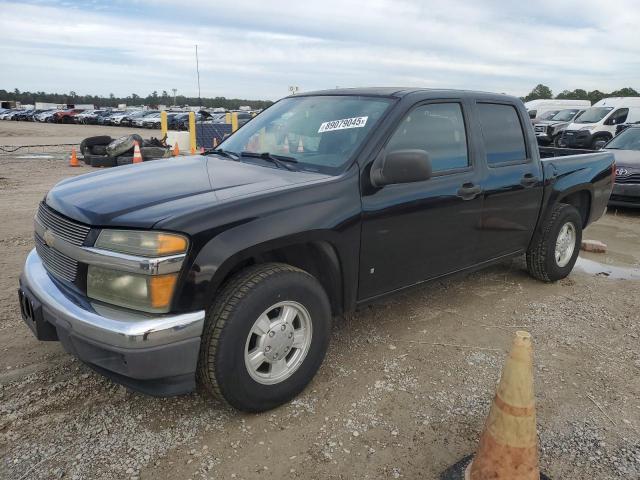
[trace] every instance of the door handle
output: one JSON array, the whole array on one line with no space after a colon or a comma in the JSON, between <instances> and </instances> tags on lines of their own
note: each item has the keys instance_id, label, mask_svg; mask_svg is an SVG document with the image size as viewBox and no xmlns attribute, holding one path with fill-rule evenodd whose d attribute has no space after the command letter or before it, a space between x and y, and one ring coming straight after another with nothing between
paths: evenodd
<instances>
[{"instance_id":1,"label":"door handle","mask_svg":"<svg viewBox=\"0 0 640 480\"><path fill-rule=\"evenodd\" d=\"M536 185L539 181L537 177L530 173L526 173L522 178L520 182L525 188L531 187Z\"/></svg>"},{"instance_id":2,"label":"door handle","mask_svg":"<svg viewBox=\"0 0 640 480\"><path fill-rule=\"evenodd\" d=\"M478 185L474 185L474 184L470 182L464 184L458 189L457 193L458 197L462 198L464 200L473 200L476 196L482 192L482 188Z\"/></svg>"}]
</instances>

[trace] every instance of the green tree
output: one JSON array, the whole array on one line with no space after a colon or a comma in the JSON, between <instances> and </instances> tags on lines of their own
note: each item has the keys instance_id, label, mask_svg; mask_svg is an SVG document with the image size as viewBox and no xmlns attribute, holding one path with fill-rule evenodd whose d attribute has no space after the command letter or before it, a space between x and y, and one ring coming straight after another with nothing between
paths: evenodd
<instances>
[{"instance_id":1,"label":"green tree","mask_svg":"<svg viewBox=\"0 0 640 480\"><path fill-rule=\"evenodd\" d=\"M542 84L538 84L526 97L525 95L525 101L540 99L549 99L554 98L551 89L547 86Z\"/></svg>"}]
</instances>

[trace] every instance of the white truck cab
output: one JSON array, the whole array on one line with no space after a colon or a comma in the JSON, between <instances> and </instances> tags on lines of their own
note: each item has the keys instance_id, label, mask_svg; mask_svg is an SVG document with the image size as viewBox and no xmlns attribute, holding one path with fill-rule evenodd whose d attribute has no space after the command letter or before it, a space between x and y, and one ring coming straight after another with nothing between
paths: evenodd
<instances>
[{"instance_id":1,"label":"white truck cab","mask_svg":"<svg viewBox=\"0 0 640 480\"><path fill-rule=\"evenodd\" d=\"M632 123L640 121L640 97L609 97L596 103L571 123L563 133L559 143L561 147L582 148L594 148L597 142L608 141L615 137L617 125L624 123Z\"/></svg>"},{"instance_id":2,"label":"white truck cab","mask_svg":"<svg viewBox=\"0 0 640 480\"><path fill-rule=\"evenodd\" d=\"M525 102L525 106L529 114L529 116L534 123L541 120L548 120L548 118L542 118L549 112L557 113L562 110L574 108L579 109L589 108L591 104L589 100L575 100L553 99L538 99Z\"/></svg>"}]
</instances>

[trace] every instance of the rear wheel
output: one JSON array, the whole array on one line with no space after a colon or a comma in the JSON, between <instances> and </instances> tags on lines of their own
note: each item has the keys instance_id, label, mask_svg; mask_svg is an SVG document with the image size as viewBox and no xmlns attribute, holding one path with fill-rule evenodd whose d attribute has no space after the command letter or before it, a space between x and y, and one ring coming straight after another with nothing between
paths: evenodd
<instances>
[{"instance_id":1,"label":"rear wheel","mask_svg":"<svg viewBox=\"0 0 640 480\"><path fill-rule=\"evenodd\" d=\"M560 204L555 206L539 233L535 237L526 256L528 271L533 277L546 282L556 281L569 275L574 266L578 256L582 238L582 217L576 208L567 204Z\"/></svg>"},{"instance_id":2,"label":"rear wheel","mask_svg":"<svg viewBox=\"0 0 640 480\"><path fill-rule=\"evenodd\" d=\"M307 272L286 264L268 263L243 270L228 282L208 312L202 340L198 370L198 382L210 393L238 409L253 412L265 411L289 401L304 389L320 367L328 347L331 322L331 313L328 299L320 283Z\"/></svg>"}]
</instances>

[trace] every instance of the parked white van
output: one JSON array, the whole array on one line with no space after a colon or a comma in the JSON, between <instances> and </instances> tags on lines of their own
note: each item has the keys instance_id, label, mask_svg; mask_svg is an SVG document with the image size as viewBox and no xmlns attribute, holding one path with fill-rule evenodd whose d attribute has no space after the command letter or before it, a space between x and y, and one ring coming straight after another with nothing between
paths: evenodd
<instances>
[{"instance_id":1,"label":"parked white van","mask_svg":"<svg viewBox=\"0 0 640 480\"><path fill-rule=\"evenodd\" d=\"M617 125L624 123L634 123L640 121L640 97L609 97L598 102L584 112L567 127L558 142L560 147L581 148L595 148L597 142L607 142L615 136Z\"/></svg>"},{"instance_id":2,"label":"parked white van","mask_svg":"<svg viewBox=\"0 0 640 480\"><path fill-rule=\"evenodd\" d=\"M525 102L525 106L529 114L529 117L535 122L543 120L547 120L557 113L562 110L573 108L580 109L587 108L591 106L590 100L574 100L552 99L538 99Z\"/></svg>"}]
</instances>

